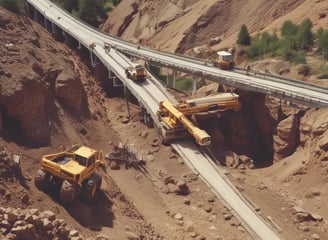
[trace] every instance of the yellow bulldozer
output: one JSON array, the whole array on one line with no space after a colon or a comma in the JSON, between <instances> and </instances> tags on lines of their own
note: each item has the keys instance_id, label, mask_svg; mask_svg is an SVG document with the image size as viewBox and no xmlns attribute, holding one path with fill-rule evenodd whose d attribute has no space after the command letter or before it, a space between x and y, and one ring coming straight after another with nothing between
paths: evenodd
<instances>
[{"instance_id":1,"label":"yellow bulldozer","mask_svg":"<svg viewBox=\"0 0 328 240\"><path fill-rule=\"evenodd\" d=\"M36 175L34 180L35 184L40 190L47 191L59 191L59 200L64 203L71 203L78 194L86 202L90 203L101 186L102 178L97 171L98 167L104 161L102 152L90 148L85 146L78 147L77 145L72 148L62 152L51 154L43 155L40 162L41 166Z\"/></svg>"}]
</instances>

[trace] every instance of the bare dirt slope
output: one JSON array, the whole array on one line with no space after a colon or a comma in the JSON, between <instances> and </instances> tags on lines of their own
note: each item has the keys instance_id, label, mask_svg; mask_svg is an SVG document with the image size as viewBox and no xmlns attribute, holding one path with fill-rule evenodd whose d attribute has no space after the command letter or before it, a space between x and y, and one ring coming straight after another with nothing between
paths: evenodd
<instances>
[{"instance_id":1,"label":"bare dirt slope","mask_svg":"<svg viewBox=\"0 0 328 240\"><path fill-rule=\"evenodd\" d=\"M1 9L1 36L4 42L11 43L1 59L1 85L14 89L25 94L33 91L26 87L26 83L37 79L42 87L46 87L44 108L36 108L42 119L47 119L43 135L27 134L27 139L42 140L43 145L32 148L28 146L28 140L19 138L26 133L35 133L26 126L18 132L12 131L20 124L8 125L12 119L31 120L30 111L24 111L24 116L11 114L10 107L16 109L19 104L1 100L3 119L1 145L8 152L19 154L22 158L21 166L24 182L20 181L22 176L1 177L0 201L2 207L50 210L65 221L82 235L94 239L101 234L111 239L252 239L228 209L224 207L199 178L184 165L181 160L171 148L159 144L157 133L140 122L139 107L130 102L131 115L128 119L126 101L119 96L120 90L103 88L104 77L97 70L88 67L88 58L80 57L83 53L74 51L55 41L38 24L19 19ZM326 222L328 211L322 202L326 201L327 147L327 110L298 111L284 105L282 110L286 122L279 127L275 146L279 151L288 149L293 142L287 139L300 130L300 146L290 158L283 158L271 167L266 166L258 169L248 169L247 164L236 165L238 169L228 169L227 173L240 191L254 203L254 207L259 208L264 218L270 217L281 229L282 236L286 239L328 239ZM59 151L75 143L84 144L108 152L112 151L114 143L122 142L135 149L142 155L146 163L141 169L121 167L115 171L110 168L118 168L114 163L107 162L106 171L101 170L104 180L104 184L93 205L86 205L77 198L73 206L62 206L55 196L38 191L33 184L33 177L37 170L40 157L46 153ZM260 141L247 131L249 125L244 125L242 119L234 122L237 127L231 141L237 143L244 149ZM244 113L257 112L258 123L264 131L268 131L261 116L264 104L255 98L253 111L245 108ZM13 226L4 222L6 213L0 208L1 232L6 235ZM26 79L14 74L23 72L22 63L26 63L24 69L32 72L34 77ZM175 6L182 4L193 6L197 1L174 1ZM66 96L70 89L75 92L73 100ZM37 33L42 41L35 43L33 36ZM292 2L291 9L297 8L299 2ZM61 62L67 63L59 69L54 67ZM61 76L61 72L70 73L70 77ZM295 128L296 122L300 122L300 128ZM197 9L207 8L206 4ZM29 109L35 110L32 103ZM73 231L71 239L76 235ZM16 42L19 35L20 43ZM247 139L253 140L246 144Z\"/></svg>"},{"instance_id":2,"label":"bare dirt slope","mask_svg":"<svg viewBox=\"0 0 328 240\"><path fill-rule=\"evenodd\" d=\"M95 79L92 74L97 75L98 69L89 68L83 53L70 50L67 46L55 41L43 27L23 17L18 17L0 8L1 14L0 36L6 44L1 58L2 118L0 185L0 239L19 239L139 239L252 239L231 213L214 196L208 188L182 161L170 147L162 146L154 129L150 129L139 121L139 108L130 102L131 117L127 121L127 108L125 100L117 96L123 89L115 89L111 91L102 88L102 79ZM87 205L77 198L72 205L65 206L60 203L55 193L44 193L35 187L33 180L39 166L41 155L60 151L74 144L86 145L107 153L112 151L113 145L120 142L126 143L130 147L135 149L143 156L145 163L141 169L130 168L126 169L123 164L118 170L116 163L108 162L100 171L103 177L103 184L92 205ZM38 135L25 133L33 133L39 128L19 128L26 118L39 122L46 119L42 134ZM35 93L29 83L34 83L44 93L43 98L37 98L37 105L29 94ZM19 155L21 159L20 168L14 167L13 154ZM66 92L75 93L73 98L68 98ZM11 104L18 96L22 96L22 100ZM27 109L20 115L19 109ZM62 73L70 73L69 78ZM29 146L31 138L34 144ZM26 80L25 75L32 76ZM39 115L34 114L37 109ZM25 67L21 69L22 62Z\"/></svg>"},{"instance_id":3,"label":"bare dirt slope","mask_svg":"<svg viewBox=\"0 0 328 240\"><path fill-rule=\"evenodd\" d=\"M216 0L206 1L188 1L184 0L176 1L135 1L123 0L114 11L110 13L108 21L104 24L103 29L105 31L128 40L140 40L141 42L163 50L183 52L197 46L208 45L212 38L219 37L223 42L212 47L216 49L233 47L238 33L242 24L246 24L251 34L264 30L272 31L279 30L284 20L291 20L297 23L301 22L305 18L309 18L314 24L314 30L321 26L326 27L326 16L325 12L327 7L325 1L300 0L278 1L260 1L256 0L238 1L220 1Z\"/></svg>"}]
</instances>

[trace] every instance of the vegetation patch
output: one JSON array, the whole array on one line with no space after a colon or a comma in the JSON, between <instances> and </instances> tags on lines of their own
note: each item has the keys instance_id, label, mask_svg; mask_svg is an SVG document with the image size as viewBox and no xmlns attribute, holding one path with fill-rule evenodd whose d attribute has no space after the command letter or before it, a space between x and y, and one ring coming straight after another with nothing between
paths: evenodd
<instances>
[{"instance_id":1,"label":"vegetation patch","mask_svg":"<svg viewBox=\"0 0 328 240\"><path fill-rule=\"evenodd\" d=\"M321 56L326 60L328 59L328 30L321 28L319 28L315 34L312 30L313 24L310 19L305 19L298 25L289 20L285 21L280 30L280 38L276 32L273 33L263 32L250 37L246 26L242 25L237 39L237 43L247 55L250 60L254 60L263 59L269 57L280 57L295 64L306 64L306 53L316 48L317 49L316 53Z\"/></svg>"}]
</instances>

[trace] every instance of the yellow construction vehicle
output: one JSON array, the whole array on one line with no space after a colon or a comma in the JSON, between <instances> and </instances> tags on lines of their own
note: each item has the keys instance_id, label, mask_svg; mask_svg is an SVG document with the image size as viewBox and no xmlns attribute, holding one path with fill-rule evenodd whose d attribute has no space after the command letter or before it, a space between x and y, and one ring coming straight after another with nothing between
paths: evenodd
<instances>
[{"instance_id":1,"label":"yellow construction vehicle","mask_svg":"<svg viewBox=\"0 0 328 240\"><path fill-rule=\"evenodd\" d=\"M95 195L96 191L100 189L102 180L101 175L96 172L99 166L103 161L103 155L101 151L97 151L85 146L79 147L75 146L70 149L59 153L50 154L42 156L41 161L41 167L38 171L35 177L35 184L39 189L44 191L51 190L59 190L59 199L64 203L71 203L78 194L87 202L91 202Z\"/></svg>"},{"instance_id":2,"label":"yellow construction vehicle","mask_svg":"<svg viewBox=\"0 0 328 240\"><path fill-rule=\"evenodd\" d=\"M177 108L186 116L193 115L207 115L214 114L218 112L226 111L231 109L237 111L240 109L239 95L231 92L224 92L226 93L221 93L204 97L192 99L183 100L177 104Z\"/></svg>"},{"instance_id":3,"label":"yellow construction vehicle","mask_svg":"<svg viewBox=\"0 0 328 240\"><path fill-rule=\"evenodd\" d=\"M128 78L134 81L139 82L145 81L145 80L147 76L147 70L146 72L145 67L139 64L133 64L133 65L126 68L125 70L127 78Z\"/></svg>"},{"instance_id":4,"label":"yellow construction vehicle","mask_svg":"<svg viewBox=\"0 0 328 240\"><path fill-rule=\"evenodd\" d=\"M184 138L190 136L190 133L194 138L197 143L202 146L206 146L210 145L211 141L211 137L207 133L207 132L197 127L180 111L168 100L160 101L159 108L160 109L157 113L159 119L161 123L160 132L161 137L164 144L167 144L174 139Z\"/></svg>"},{"instance_id":5,"label":"yellow construction vehicle","mask_svg":"<svg viewBox=\"0 0 328 240\"><path fill-rule=\"evenodd\" d=\"M211 138L207 132L194 125L190 119L191 115L207 115L216 114L223 111L232 110L238 111L240 108L239 96L234 93L221 93L214 95L200 98L185 100L175 105L168 100L161 101L159 104L159 111L156 113L161 124L159 130L164 144L167 144L173 140L187 137L191 135L200 146L207 146L211 144Z\"/></svg>"},{"instance_id":6,"label":"yellow construction vehicle","mask_svg":"<svg viewBox=\"0 0 328 240\"><path fill-rule=\"evenodd\" d=\"M219 51L217 52L218 58L213 62L213 66L218 67L223 70L233 69L232 68L234 67L235 63L234 63L232 54L228 52L224 51Z\"/></svg>"}]
</instances>

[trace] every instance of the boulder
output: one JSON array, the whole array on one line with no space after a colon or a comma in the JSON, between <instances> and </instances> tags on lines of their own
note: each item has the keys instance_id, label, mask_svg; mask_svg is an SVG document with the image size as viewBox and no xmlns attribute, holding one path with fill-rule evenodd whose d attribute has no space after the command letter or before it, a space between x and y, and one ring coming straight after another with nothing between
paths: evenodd
<instances>
[{"instance_id":1,"label":"boulder","mask_svg":"<svg viewBox=\"0 0 328 240\"><path fill-rule=\"evenodd\" d=\"M50 139L50 133L46 116L46 89L40 82L40 77L34 72L30 72L20 76L16 76L17 80L3 85L3 91L1 91L0 100L6 110L7 116L17 120L23 134L28 142L32 145L40 146L48 143Z\"/></svg>"},{"instance_id":2,"label":"boulder","mask_svg":"<svg viewBox=\"0 0 328 240\"><path fill-rule=\"evenodd\" d=\"M227 151L225 154L225 162L228 167L233 168L237 168L239 166L240 162L240 160L238 154L235 153L231 151Z\"/></svg>"},{"instance_id":3,"label":"boulder","mask_svg":"<svg viewBox=\"0 0 328 240\"><path fill-rule=\"evenodd\" d=\"M220 37L213 37L215 38L211 38L209 42L209 46L212 46L217 44L221 42L222 40L222 38Z\"/></svg>"},{"instance_id":4,"label":"boulder","mask_svg":"<svg viewBox=\"0 0 328 240\"><path fill-rule=\"evenodd\" d=\"M65 104L76 111L80 111L82 104L82 93L83 91L82 84L76 73L72 71L64 71L66 72L62 72L57 76L55 84L55 95L60 98L64 100Z\"/></svg>"},{"instance_id":5,"label":"boulder","mask_svg":"<svg viewBox=\"0 0 328 240\"><path fill-rule=\"evenodd\" d=\"M293 153L298 145L299 141L299 122L298 117L295 116L297 115L290 115L290 116L280 122L277 127L277 135L274 135L273 140L274 138L274 151L275 149L274 158L275 160L279 160L288 156Z\"/></svg>"}]
</instances>

